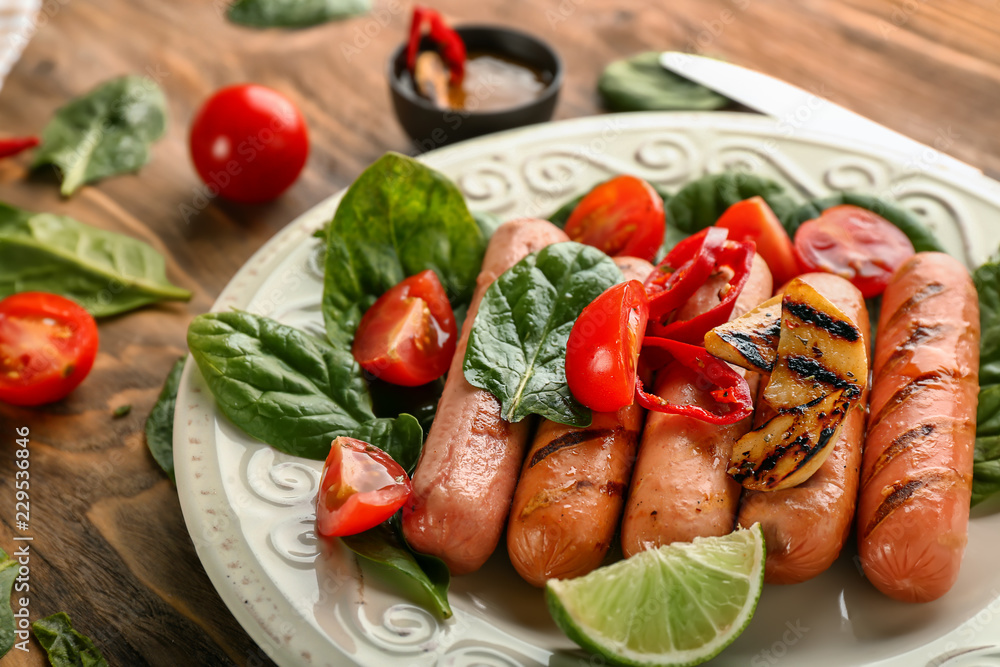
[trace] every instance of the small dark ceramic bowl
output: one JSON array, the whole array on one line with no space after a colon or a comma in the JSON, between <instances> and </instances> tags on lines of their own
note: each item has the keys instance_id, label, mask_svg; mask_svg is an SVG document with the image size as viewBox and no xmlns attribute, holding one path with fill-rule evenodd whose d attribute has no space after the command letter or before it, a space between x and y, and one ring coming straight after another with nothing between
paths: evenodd
<instances>
[{"instance_id":1,"label":"small dark ceramic bowl","mask_svg":"<svg viewBox=\"0 0 1000 667\"><path fill-rule=\"evenodd\" d=\"M437 107L414 90L412 79L406 69L406 43L399 46L390 58L388 74L393 105L398 120L421 152L474 137L511 128L548 121L552 116L562 84L563 72L561 59L549 45L537 38L515 29L493 26L463 26L454 28L464 41L468 52L490 52L524 63L542 72L547 80L546 87L540 96L527 103L497 111L469 111L447 110ZM432 44L426 38L420 48L431 48Z\"/></svg>"}]
</instances>

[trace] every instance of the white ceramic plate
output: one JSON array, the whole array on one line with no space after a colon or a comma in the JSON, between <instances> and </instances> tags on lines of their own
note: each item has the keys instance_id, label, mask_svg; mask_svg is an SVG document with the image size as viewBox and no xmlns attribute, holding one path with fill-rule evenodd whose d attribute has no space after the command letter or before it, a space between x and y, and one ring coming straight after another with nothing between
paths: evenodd
<instances>
[{"instance_id":1,"label":"white ceramic plate","mask_svg":"<svg viewBox=\"0 0 1000 667\"><path fill-rule=\"evenodd\" d=\"M178 397L174 437L178 490L187 525L205 569L238 621L279 665L521 665L601 665L604 661L577 650L550 620L540 591L524 583L512 569L502 546L481 572L453 580L451 596L455 617L442 623L400 594L398 587L364 568L337 541L317 540L313 533L313 504L321 463L285 456L249 438L220 416L195 365L188 363ZM977 265L1000 245L1000 189L990 180L961 181L936 167L933 153L911 162L837 138L801 133L763 117L740 114L650 114L600 116L525 128L429 153L424 160L454 179L474 209L492 211L504 217L548 214L565 200L613 174L629 172L674 189L703 174L731 168L745 169L783 181L805 198L843 189L890 196L921 215L951 252ZM976 511L961 575L953 590L941 600L925 605L908 605L888 600L868 585L855 564L853 544L829 572L803 585L765 588L755 617L743 636L710 664L761 667L779 664L826 666L1000 665L1000 501ZM233 278L213 309L241 308L323 334L319 309L322 270L315 263L316 240L309 235L332 216L341 194L335 195L295 221L262 248Z\"/></svg>"}]
</instances>

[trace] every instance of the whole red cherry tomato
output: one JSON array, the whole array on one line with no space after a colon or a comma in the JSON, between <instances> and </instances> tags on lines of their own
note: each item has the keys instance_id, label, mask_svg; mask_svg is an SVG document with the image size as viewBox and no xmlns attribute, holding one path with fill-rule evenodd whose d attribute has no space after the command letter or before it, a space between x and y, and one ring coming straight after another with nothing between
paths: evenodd
<instances>
[{"instance_id":1,"label":"whole red cherry tomato","mask_svg":"<svg viewBox=\"0 0 1000 667\"><path fill-rule=\"evenodd\" d=\"M872 211L852 205L839 205L828 209L818 218L803 223L796 232L794 246L799 260L806 271L821 271L836 274L848 280L860 290L866 299L881 295L892 275L907 259L915 254L915 249L906 235L897 227Z\"/></svg>"},{"instance_id":2,"label":"whole red cherry tomato","mask_svg":"<svg viewBox=\"0 0 1000 667\"><path fill-rule=\"evenodd\" d=\"M392 516L405 502L412 492L411 482L403 469L383 450L353 438L338 437L333 442L322 473L317 505L317 529L324 536L353 535L375 527Z\"/></svg>"},{"instance_id":3,"label":"whole red cherry tomato","mask_svg":"<svg viewBox=\"0 0 1000 667\"><path fill-rule=\"evenodd\" d=\"M244 84L222 88L208 99L193 120L190 137L190 149L195 168L204 182L224 197L242 203L259 203L275 199L295 181L305 164L309 150L308 136L304 119L292 102L278 92L260 85Z\"/></svg>"},{"instance_id":4,"label":"whole red cherry tomato","mask_svg":"<svg viewBox=\"0 0 1000 667\"><path fill-rule=\"evenodd\" d=\"M571 240L596 247L610 256L633 256L652 261L663 240L666 225L662 199L648 183L638 178L626 175L613 178L597 186L584 197L572 212L565 226L565 231Z\"/></svg>"},{"instance_id":5,"label":"whole red cherry tomato","mask_svg":"<svg viewBox=\"0 0 1000 667\"><path fill-rule=\"evenodd\" d=\"M637 362L648 318L648 306L644 287L639 281L631 280L611 287L584 308L574 324L567 343L566 370L567 383L573 396L584 405L599 412L611 412L632 404L636 389Z\"/></svg>"},{"instance_id":6,"label":"whole red cherry tomato","mask_svg":"<svg viewBox=\"0 0 1000 667\"><path fill-rule=\"evenodd\" d=\"M96 322L90 314L75 302L58 295L38 292L25 292L10 296L0 301L0 401L23 406L41 405L62 399L81 383L92 368L98 350L98 334Z\"/></svg>"},{"instance_id":7,"label":"whole red cherry tomato","mask_svg":"<svg viewBox=\"0 0 1000 667\"><path fill-rule=\"evenodd\" d=\"M443 375L448 369L455 351L457 340L457 327L453 312L443 287L433 270L426 270L405 279L382 295L363 316L356 331L352 350L356 360L366 371L387 382L407 386L423 385Z\"/></svg>"},{"instance_id":8,"label":"whole red cherry tomato","mask_svg":"<svg viewBox=\"0 0 1000 667\"><path fill-rule=\"evenodd\" d=\"M733 241L754 241L757 253L764 259L771 271L776 286L784 284L800 273L791 239L777 217L762 197L757 196L732 204L714 224L729 230L728 238Z\"/></svg>"}]
</instances>

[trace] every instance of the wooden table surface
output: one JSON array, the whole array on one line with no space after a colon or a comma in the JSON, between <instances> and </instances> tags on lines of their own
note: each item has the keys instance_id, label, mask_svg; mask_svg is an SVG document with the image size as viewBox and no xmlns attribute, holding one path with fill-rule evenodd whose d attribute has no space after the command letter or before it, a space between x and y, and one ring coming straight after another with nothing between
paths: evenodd
<instances>
[{"instance_id":1,"label":"wooden table surface","mask_svg":"<svg viewBox=\"0 0 1000 667\"><path fill-rule=\"evenodd\" d=\"M267 240L296 216L352 181L364 167L388 150L415 152L393 117L383 74L389 52L404 38L411 4L376 0L376 14L296 32L247 30L227 23L222 16L223 0L96 0L72 2L49 0L38 31L0 94L0 134L37 134L56 108L111 76L144 72L158 79L167 95L171 114L167 136L155 146L152 162L138 174L108 179L63 201L51 176L27 174L27 156L0 162L0 200L25 208L70 215L84 222L139 237L166 253L170 278L196 294L190 303L153 307L100 322L101 349L91 377L66 400L37 410L0 406L0 547L14 550L14 429L31 428L31 517L30 612L33 619L61 610L70 613L77 628L93 637L112 665L271 664L226 610L201 566L187 534L174 487L159 470L146 450L142 427L171 363L185 352L185 330L193 315L206 311L234 272ZM609 61L647 49L677 49L717 55L801 85L922 142L948 141L946 151L996 177L1000 173L1000 7L998 0L955 0L950 2L843 0L674 0L665 3L636 0L480 0L441 0L434 4L456 21L492 22L525 28L552 42L566 61L568 77L555 116L561 119L602 113L594 87L600 71ZM268 85L287 94L304 113L311 132L311 156L300 180L276 203L244 207L216 200L195 215L185 215L201 190L186 149L187 127L196 108L215 88L246 80ZM29 654L14 650L3 664L44 665L41 648L32 642ZM125 403L134 406L126 418L112 419L112 409Z\"/></svg>"}]
</instances>

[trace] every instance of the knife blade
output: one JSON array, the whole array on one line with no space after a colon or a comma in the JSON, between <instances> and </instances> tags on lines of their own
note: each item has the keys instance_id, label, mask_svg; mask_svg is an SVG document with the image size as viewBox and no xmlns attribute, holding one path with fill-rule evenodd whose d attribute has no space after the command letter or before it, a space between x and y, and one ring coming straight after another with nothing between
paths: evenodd
<instances>
[{"instance_id":1,"label":"knife blade","mask_svg":"<svg viewBox=\"0 0 1000 667\"><path fill-rule=\"evenodd\" d=\"M661 54L660 63L666 69L715 91L743 105L779 120L779 130L791 136L800 130L826 132L881 147L900 154L906 167L916 171L933 170L944 170L956 175L983 177L981 170L962 162L938 149L921 143L864 117L824 98L822 88L814 93L765 74L726 62L694 54L669 51ZM948 129L942 130L939 143L946 146L951 140Z\"/></svg>"}]
</instances>

